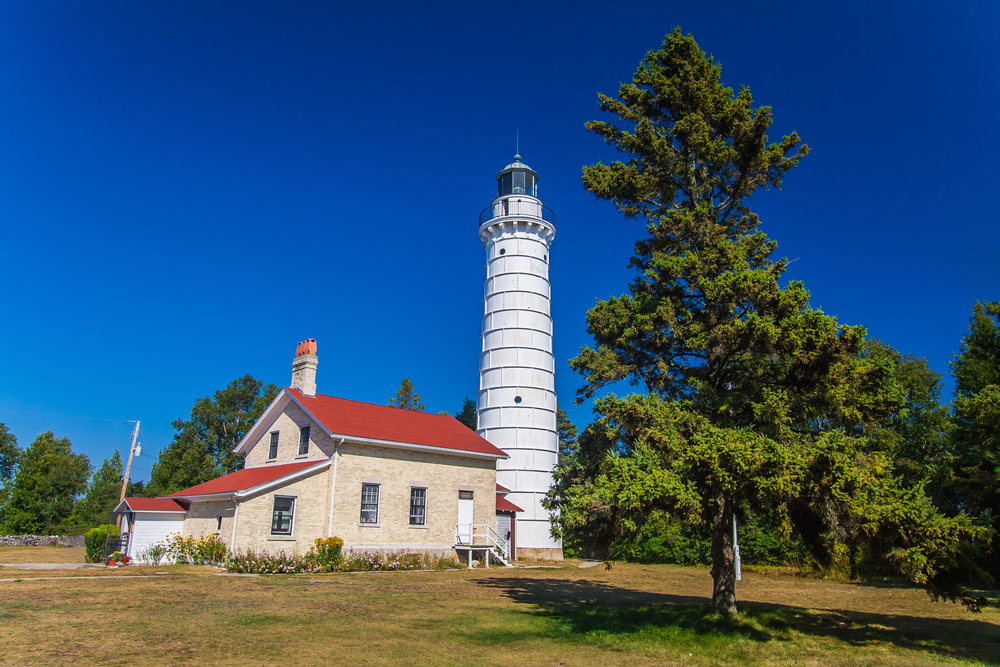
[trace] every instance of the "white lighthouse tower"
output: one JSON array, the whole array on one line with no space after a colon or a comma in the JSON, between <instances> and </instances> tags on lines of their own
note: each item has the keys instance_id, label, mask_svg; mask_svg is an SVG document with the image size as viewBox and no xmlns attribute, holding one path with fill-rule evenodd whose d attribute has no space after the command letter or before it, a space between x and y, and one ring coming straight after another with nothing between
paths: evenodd
<instances>
[{"instance_id":1,"label":"white lighthouse tower","mask_svg":"<svg viewBox=\"0 0 1000 667\"><path fill-rule=\"evenodd\" d=\"M497 176L497 190L490 205L480 213L479 235L486 247L487 271L480 366L480 387L477 399L478 419L477 433L509 455L510 459L498 461L497 483L511 490L507 498L524 510L516 517L515 546L519 558L562 559L562 543L550 536L550 516L540 503L551 487L558 454L558 443L552 343L551 292L548 276L549 250L555 235L555 215L542 202L538 189L538 175L517 156Z\"/></svg>"}]
</instances>

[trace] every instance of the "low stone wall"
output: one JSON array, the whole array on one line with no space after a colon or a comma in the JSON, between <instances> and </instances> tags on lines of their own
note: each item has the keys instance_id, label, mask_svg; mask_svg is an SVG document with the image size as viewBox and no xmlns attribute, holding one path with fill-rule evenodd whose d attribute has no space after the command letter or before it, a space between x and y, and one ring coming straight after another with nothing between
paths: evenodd
<instances>
[{"instance_id":1,"label":"low stone wall","mask_svg":"<svg viewBox=\"0 0 1000 667\"><path fill-rule=\"evenodd\" d=\"M83 536L49 536L27 535L0 535L0 546L45 546L54 544L59 546L74 547L85 547L85 541Z\"/></svg>"}]
</instances>

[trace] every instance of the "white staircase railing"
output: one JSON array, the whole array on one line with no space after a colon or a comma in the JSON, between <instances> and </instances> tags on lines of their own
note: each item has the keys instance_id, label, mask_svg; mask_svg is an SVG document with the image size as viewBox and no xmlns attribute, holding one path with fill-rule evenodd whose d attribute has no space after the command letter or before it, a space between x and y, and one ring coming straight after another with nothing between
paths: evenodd
<instances>
[{"instance_id":1,"label":"white staircase railing","mask_svg":"<svg viewBox=\"0 0 1000 667\"><path fill-rule=\"evenodd\" d=\"M505 566L510 566L511 552L509 541L500 536L492 526L480 524L455 524L455 542L457 550L467 549L469 553L470 568L473 551L483 551L486 555L486 567L489 567L489 560L491 556Z\"/></svg>"}]
</instances>

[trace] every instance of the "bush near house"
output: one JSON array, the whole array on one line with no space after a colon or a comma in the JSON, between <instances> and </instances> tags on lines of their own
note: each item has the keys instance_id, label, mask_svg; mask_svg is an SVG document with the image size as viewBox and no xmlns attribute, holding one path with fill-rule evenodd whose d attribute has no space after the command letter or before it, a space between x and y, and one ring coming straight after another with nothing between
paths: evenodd
<instances>
[{"instance_id":1,"label":"bush near house","mask_svg":"<svg viewBox=\"0 0 1000 667\"><path fill-rule=\"evenodd\" d=\"M344 541L340 538L335 536L324 539L316 539L314 547L312 547L306 557L325 571L333 571L340 565L343 559L342 549Z\"/></svg>"},{"instance_id":2,"label":"bush near house","mask_svg":"<svg viewBox=\"0 0 1000 667\"><path fill-rule=\"evenodd\" d=\"M103 525L90 529L84 534L85 546L85 560L89 563L96 563L103 562L104 556L104 550L109 530L109 525ZM117 527L111 525L110 529L111 535L116 535L120 532Z\"/></svg>"},{"instance_id":3,"label":"bush near house","mask_svg":"<svg viewBox=\"0 0 1000 667\"><path fill-rule=\"evenodd\" d=\"M228 549L225 544L221 542L218 533L212 533L208 534L200 533L197 538L192 535L185 536L178 533L169 535L165 547L166 553L173 557L177 563L216 565L224 563L229 555Z\"/></svg>"}]
</instances>

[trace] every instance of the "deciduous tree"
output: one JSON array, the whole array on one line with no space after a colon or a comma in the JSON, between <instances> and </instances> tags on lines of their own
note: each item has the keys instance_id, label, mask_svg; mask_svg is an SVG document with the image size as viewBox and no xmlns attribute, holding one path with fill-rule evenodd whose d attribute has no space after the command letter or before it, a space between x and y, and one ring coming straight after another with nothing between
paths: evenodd
<instances>
[{"instance_id":1,"label":"deciduous tree","mask_svg":"<svg viewBox=\"0 0 1000 667\"><path fill-rule=\"evenodd\" d=\"M119 502L124 471L123 463L119 452L116 448L111 457L105 460L91 479L84 497L76 503L71 521L82 531L108 522L110 513Z\"/></svg>"},{"instance_id":2,"label":"deciduous tree","mask_svg":"<svg viewBox=\"0 0 1000 667\"><path fill-rule=\"evenodd\" d=\"M21 450L18 446L16 436L8 430L5 423L0 423L0 527L4 526L4 510L10 496L10 490L21 454Z\"/></svg>"},{"instance_id":3,"label":"deciduous tree","mask_svg":"<svg viewBox=\"0 0 1000 667\"><path fill-rule=\"evenodd\" d=\"M231 382L225 389L217 391L211 396L198 399L193 406L189 420L178 419L171 423L176 432L170 445L159 453L158 462L153 465L147 493L151 495L165 495L241 469L244 461L242 456L233 452L236 446L278 393L278 388L247 375Z\"/></svg>"},{"instance_id":4,"label":"deciduous tree","mask_svg":"<svg viewBox=\"0 0 1000 667\"><path fill-rule=\"evenodd\" d=\"M9 534L54 534L64 528L71 515L76 498L86 490L91 468L87 455L73 453L70 440L66 437L56 438L50 430L39 435L22 454L14 480L10 499L5 510L5 531Z\"/></svg>"}]
</instances>

